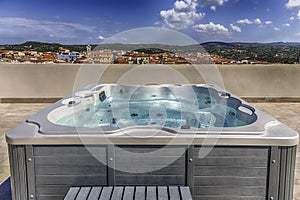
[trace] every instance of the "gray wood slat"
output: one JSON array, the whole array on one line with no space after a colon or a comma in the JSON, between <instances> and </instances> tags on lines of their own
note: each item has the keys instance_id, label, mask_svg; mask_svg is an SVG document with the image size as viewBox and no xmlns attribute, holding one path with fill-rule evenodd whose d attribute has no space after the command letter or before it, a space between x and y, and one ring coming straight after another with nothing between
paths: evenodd
<instances>
[{"instance_id":1,"label":"gray wood slat","mask_svg":"<svg viewBox=\"0 0 300 200\"><path fill-rule=\"evenodd\" d=\"M73 175L90 174L106 175L106 170L107 166L98 164L100 165L81 166L50 166L36 167L35 170L35 174L38 175Z\"/></svg>"},{"instance_id":2,"label":"gray wood slat","mask_svg":"<svg viewBox=\"0 0 300 200\"><path fill-rule=\"evenodd\" d=\"M42 186L36 186L36 195L56 195L65 196L68 191L70 188L70 186L62 185L55 185L57 186L51 185L46 185Z\"/></svg>"},{"instance_id":3,"label":"gray wood slat","mask_svg":"<svg viewBox=\"0 0 300 200\"><path fill-rule=\"evenodd\" d=\"M61 195L63 196L59 195L55 195L47 196L42 196L38 195L34 198L37 200L59 200L64 199L65 195Z\"/></svg>"},{"instance_id":4,"label":"gray wood slat","mask_svg":"<svg viewBox=\"0 0 300 200\"><path fill-rule=\"evenodd\" d=\"M133 200L134 196L134 187L128 186L129 187L125 187L124 191L123 200Z\"/></svg>"},{"instance_id":5,"label":"gray wood slat","mask_svg":"<svg viewBox=\"0 0 300 200\"><path fill-rule=\"evenodd\" d=\"M139 169L136 166L136 170L131 168L130 167L130 172L127 172L116 170L116 174L119 175L129 175L133 173L137 173L145 175L184 175L185 173L185 167L184 165L180 166L174 166L171 164L165 167L161 168L158 167L154 168L150 166ZM141 173L142 172L144 173Z\"/></svg>"},{"instance_id":6,"label":"gray wood slat","mask_svg":"<svg viewBox=\"0 0 300 200\"><path fill-rule=\"evenodd\" d=\"M264 187L259 186L243 187L238 187L240 186L232 187L225 186L221 187L195 187L194 194L197 195L202 195L206 196L213 195L235 196L257 196L264 197L266 194L266 188Z\"/></svg>"},{"instance_id":7,"label":"gray wood slat","mask_svg":"<svg viewBox=\"0 0 300 200\"><path fill-rule=\"evenodd\" d=\"M91 187L81 187L81 188L76 198L76 200L86 200L88 196L91 189Z\"/></svg>"},{"instance_id":8,"label":"gray wood slat","mask_svg":"<svg viewBox=\"0 0 300 200\"><path fill-rule=\"evenodd\" d=\"M119 157L121 158L116 158L116 167L130 167L134 169L139 169L139 167L146 168L147 168L150 166L167 166L170 164L172 164L172 166L184 166L185 162L185 158L183 157L178 158L178 157L131 157ZM42 162L47 162L47 164L51 164L51 162L40 159L39 160L39 164ZM70 163L72 162L71 158L68 162ZM91 159L89 160L92 162L96 162ZM67 161L64 161L65 164Z\"/></svg>"},{"instance_id":9,"label":"gray wood slat","mask_svg":"<svg viewBox=\"0 0 300 200\"><path fill-rule=\"evenodd\" d=\"M80 184L80 186L102 185L106 185L106 176L104 175L87 175L81 174L83 175L77 175L69 176L65 175L61 176L57 175L50 175L36 176L36 184L37 186L46 185L76 185Z\"/></svg>"},{"instance_id":10,"label":"gray wood slat","mask_svg":"<svg viewBox=\"0 0 300 200\"><path fill-rule=\"evenodd\" d=\"M169 186L169 195L171 200L180 200L179 188L176 186Z\"/></svg>"},{"instance_id":11,"label":"gray wood slat","mask_svg":"<svg viewBox=\"0 0 300 200\"><path fill-rule=\"evenodd\" d=\"M136 156L137 157L142 155L143 156L156 156L163 157L176 156L174 157L182 156L186 150L185 147L172 147L170 146L162 148L162 147L138 147L134 146L136 147L129 146L127 147L121 146L117 146L119 147L115 149L117 157L127 156L130 157Z\"/></svg>"},{"instance_id":12,"label":"gray wood slat","mask_svg":"<svg viewBox=\"0 0 300 200\"><path fill-rule=\"evenodd\" d=\"M243 167L267 167L268 163L268 157L257 157L253 156L249 157L228 157L224 156L222 157L208 157L201 159L195 159L195 165L198 166L224 166Z\"/></svg>"},{"instance_id":13,"label":"gray wood slat","mask_svg":"<svg viewBox=\"0 0 300 200\"><path fill-rule=\"evenodd\" d=\"M185 178L182 174L182 176L172 176L156 175L158 176L152 175L148 176L148 175L139 174L139 176L134 175L130 176L116 176L116 184L119 185L126 185L130 186L143 185L151 186L164 185L184 185L185 183Z\"/></svg>"},{"instance_id":14,"label":"gray wood slat","mask_svg":"<svg viewBox=\"0 0 300 200\"><path fill-rule=\"evenodd\" d=\"M92 189L89 195L87 200L98 200L100 196L101 190L102 192L102 187L92 187Z\"/></svg>"},{"instance_id":15,"label":"gray wood slat","mask_svg":"<svg viewBox=\"0 0 300 200\"><path fill-rule=\"evenodd\" d=\"M122 198L123 191L123 187L114 187L112 195L111 200L121 200Z\"/></svg>"},{"instance_id":16,"label":"gray wood slat","mask_svg":"<svg viewBox=\"0 0 300 200\"><path fill-rule=\"evenodd\" d=\"M168 196L168 188L165 186L159 186L158 189L158 200L168 200L169 199Z\"/></svg>"},{"instance_id":17,"label":"gray wood slat","mask_svg":"<svg viewBox=\"0 0 300 200\"><path fill-rule=\"evenodd\" d=\"M80 166L101 165L106 164L106 157L96 156L76 156L78 155L70 156L66 156L60 155L58 156L36 156L35 159L35 164L38 166L63 166L67 165L72 166Z\"/></svg>"},{"instance_id":18,"label":"gray wood slat","mask_svg":"<svg viewBox=\"0 0 300 200\"><path fill-rule=\"evenodd\" d=\"M132 186L123 187L119 186L114 187L111 186L107 187L71 187L68 192L64 199L65 200L107 200L155 200L193 200L188 186L180 186L182 187L174 186L147 186L149 187L141 186L136 186L135 188Z\"/></svg>"},{"instance_id":19,"label":"gray wood slat","mask_svg":"<svg viewBox=\"0 0 300 200\"><path fill-rule=\"evenodd\" d=\"M202 176L194 179L194 185L197 186L241 186L239 187L246 186L266 186L266 177L244 177L226 176Z\"/></svg>"},{"instance_id":20,"label":"gray wood slat","mask_svg":"<svg viewBox=\"0 0 300 200\"><path fill-rule=\"evenodd\" d=\"M192 200L192 198L189 187L187 186L182 186L180 187L180 191L182 199L183 200Z\"/></svg>"},{"instance_id":21,"label":"gray wood slat","mask_svg":"<svg viewBox=\"0 0 300 200\"><path fill-rule=\"evenodd\" d=\"M101 193L101 195L99 199L100 200L109 200L110 199L113 188L114 187L104 187Z\"/></svg>"},{"instance_id":22,"label":"gray wood slat","mask_svg":"<svg viewBox=\"0 0 300 200\"><path fill-rule=\"evenodd\" d=\"M248 167L250 168L242 167L233 167L223 166L225 167L219 166L220 167L214 166L198 166L196 167L195 168L195 177L200 176L225 176L246 177L265 177L267 173L267 168L265 167Z\"/></svg>"},{"instance_id":23,"label":"gray wood slat","mask_svg":"<svg viewBox=\"0 0 300 200\"><path fill-rule=\"evenodd\" d=\"M74 187L70 188L70 189L64 199L65 200L74 200L76 197L80 189L80 187Z\"/></svg>"},{"instance_id":24,"label":"gray wood slat","mask_svg":"<svg viewBox=\"0 0 300 200\"><path fill-rule=\"evenodd\" d=\"M260 156L264 157L268 156L268 147L260 147L262 148L254 147L230 147L232 148L224 147L214 147L207 156L207 157L218 156ZM193 158L199 158L199 150L202 148L198 147L195 147L194 149L194 153L195 157Z\"/></svg>"},{"instance_id":25,"label":"gray wood slat","mask_svg":"<svg viewBox=\"0 0 300 200\"><path fill-rule=\"evenodd\" d=\"M157 194L156 187L154 186L149 186L148 188L147 186L146 199L147 200L156 200L157 198Z\"/></svg>"},{"instance_id":26,"label":"gray wood slat","mask_svg":"<svg viewBox=\"0 0 300 200\"><path fill-rule=\"evenodd\" d=\"M106 156L106 149L105 147L101 147L93 146L95 147L87 146L35 146L34 149L34 156L54 156L61 155L63 152L63 155L72 156L72 155L89 156L92 154L93 155L102 156Z\"/></svg>"},{"instance_id":27,"label":"gray wood slat","mask_svg":"<svg viewBox=\"0 0 300 200\"><path fill-rule=\"evenodd\" d=\"M195 199L206 200L264 200L269 199L265 197L251 196L226 196L222 195L210 196L201 196L201 195L199 196L195 195L194 197Z\"/></svg>"},{"instance_id":28,"label":"gray wood slat","mask_svg":"<svg viewBox=\"0 0 300 200\"><path fill-rule=\"evenodd\" d=\"M145 187L138 186L137 188L136 186L135 196L135 200L145 200Z\"/></svg>"}]
</instances>

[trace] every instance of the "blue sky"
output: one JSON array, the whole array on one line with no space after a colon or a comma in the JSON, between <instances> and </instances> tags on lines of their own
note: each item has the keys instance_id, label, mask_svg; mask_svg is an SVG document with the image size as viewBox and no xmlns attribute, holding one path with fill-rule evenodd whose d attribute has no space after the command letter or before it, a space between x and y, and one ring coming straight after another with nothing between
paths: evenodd
<instances>
[{"instance_id":1,"label":"blue sky","mask_svg":"<svg viewBox=\"0 0 300 200\"><path fill-rule=\"evenodd\" d=\"M185 34L199 42L216 41L233 42L231 41L252 42L300 42L300 0L186 0L90 0L80 1L54 0L48 1L0 0L0 44L20 43L30 40L48 42L56 42L66 44L72 44L101 43L103 39L111 37L120 32L136 28L149 27L168 28Z\"/></svg>"}]
</instances>

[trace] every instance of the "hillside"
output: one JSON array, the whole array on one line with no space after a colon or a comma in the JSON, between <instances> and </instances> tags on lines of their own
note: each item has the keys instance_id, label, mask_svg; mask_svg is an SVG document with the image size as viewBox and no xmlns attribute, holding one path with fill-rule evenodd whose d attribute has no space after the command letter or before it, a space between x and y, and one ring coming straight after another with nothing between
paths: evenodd
<instances>
[{"instance_id":1,"label":"hillside","mask_svg":"<svg viewBox=\"0 0 300 200\"><path fill-rule=\"evenodd\" d=\"M6 50L25 51L29 51L48 52L57 52L59 51L59 47L64 47L69 49L73 51L77 51L79 52L86 51L86 45L65 45L57 43L47 43L31 41L26 42L21 44L3 45L0 45L0 50Z\"/></svg>"},{"instance_id":2,"label":"hillside","mask_svg":"<svg viewBox=\"0 0 300 200\"><path fill-rule=\"evenodd\" d=\"M256 60L268 62L273 63L286 63L291 64L299 61L300 51L300 43L285 43L281 42L275 43L238 43L240 42L233 43L229 43L211 42L209 43L205 43L201 44L206 50L209 54L213 54L218 55L224 58L232 59L237 60Z\"/></svg>"},{"instance_id":3,"label":"hillside","mask_svg":"<svg viewBox=\"0 0 300 200\"><path fill-rule=\"evenodd\" d=\"M213 54L223 58L226 58L236 60L255 60L273 63L292 63L299 62L300 43L286 43L282 42L272 43L246 43L236 42L232 43L218 42L209 42L198 45L177 46L173 45L151 44L122 44L118 43L112 44L108 44L92 45L92 49L102 49L123 50L128 51L146 49L150 49L155 52L162 52L167 51L171 52L184 53L207 52L212 55ZM86 51L86 45L66 45L55 43L46 43L30 41L22 44L8 45L0 45L0 50L32 51L45 52L58 52L60 47L64 47L69 49L72 51L76 51L81 52Z\"/></svg>"}]
</instances>

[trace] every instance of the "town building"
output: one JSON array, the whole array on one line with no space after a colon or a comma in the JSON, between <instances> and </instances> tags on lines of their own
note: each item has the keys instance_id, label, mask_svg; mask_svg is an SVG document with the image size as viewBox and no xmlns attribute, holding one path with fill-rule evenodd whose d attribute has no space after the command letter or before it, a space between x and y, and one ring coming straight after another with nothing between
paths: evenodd
<instances>
[{"instance_id":1,"label":"town building","mask_svg":"<svg viewBox=\"0 0 300 200\"><path fill-rule=\"evenodd\" d=\"M86 53L87 59L88 61L92 63L110 64L114 62L114 54L116 53L109 49L94 49L93 51L91 45L89 45L86 47L87 51Z\"/></svg>"},{"instance_id":2,"label":"town building","mask_svg":"<svg viewBox=\"0 0 300 200\"><path fill-rule=\"evenodd\" d=\"M75 52L70 52L68 53L62 53L57 55L57 59L60 60L64 60L68 62L73 62L78 58L82 57L83 55L81 53Z\"/></svg>"},{"instance_id":3,"label":"town building","mask_svg":"<svg viewBox=\"0 0 300 200\"><path fill-rule=\"evenodd\" d=\"M88 60L92 61L93 63L110 64L113 62L113 55L111 50L103 49L105 50L93 50L87 54L88 56Z\"/></svg>"},{"instance_id":4,"label":"town building","mask_svg":"<svg viewBox=\"0 0 300 200\"><path fill-rule=\"evenodd\" d=\"M125 54L121 56L130 64L149 64L150 62L150 55L143 52L137 52L133 51L135 52L128 52Z\"/></svg>"}]
</instances>

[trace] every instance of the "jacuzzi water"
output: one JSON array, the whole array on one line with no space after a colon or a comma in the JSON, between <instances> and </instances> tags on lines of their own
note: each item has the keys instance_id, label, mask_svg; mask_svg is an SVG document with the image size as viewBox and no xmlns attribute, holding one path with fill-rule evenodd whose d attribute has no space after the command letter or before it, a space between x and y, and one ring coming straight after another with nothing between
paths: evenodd
<instances>
[{"instance_id":1,"label":"jacuzzi water","mask_svg":"<svg viewBox=\"0 0 300 200\"><path fill-rule=\"evenodd\" d=\"M222 97L222 95L213 96L208 93L200 93L196 91L190 96L179 96L170 90L162 91L146 91L141 88L137 89L129 95L124 93L124 89L120 88L114 88L114 90L109 92L105 90L94 92L92 96L84 97L77 97L78 104L69 100L69 105L76 104L72 107L76 107L75 111L59 118L54 123L60 125L93 128L107 126L119 128L134 126L162 126L172 128L197 128L220 127L236 127L248 125L256 120L256 116L253 109L246 107L239 102L230 103L237 100L232 97ZM242 110L248 110L245 112Z\"/></svg>"}]
</instances>

